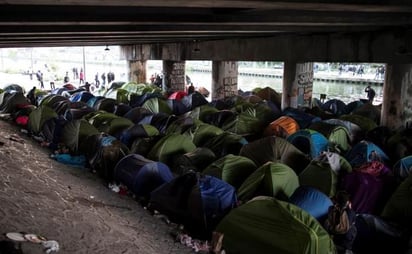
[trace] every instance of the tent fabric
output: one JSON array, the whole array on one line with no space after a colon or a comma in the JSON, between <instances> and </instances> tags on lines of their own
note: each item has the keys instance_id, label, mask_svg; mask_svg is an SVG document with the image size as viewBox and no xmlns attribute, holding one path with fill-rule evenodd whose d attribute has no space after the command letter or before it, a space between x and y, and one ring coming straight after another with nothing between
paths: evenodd
<instances>
[{"instance_id":1,"label":"tent fabric","mask_svg":"<svg viewBox=\"0 0 412 254\"><path fill-rule=\"evenodd\" d=\"M3 100L0 106L0 112L3 113L14 113L19 105L26 105L30 104L29 100L25 97L23 93L19 92L10 93L6 92L2 93L6 95Z\"/></svg>"},{"instance_id":2,"label":"tent fabric","mask_svg":"<svg viewBox=\"0 0 412 254\"><path fill-rule=\"evenodd\" d=\"M338 125L344 127L348 131L351 144L354 144L358 142L363 139L363 136L364 134L361 128L356 124L345 120L332 118L332 119L323 120L323 122L330 123L328 124Z\"/></svg>"},{"instance_id":3,"label":"tent fabric","mask_svg":"<svg viewBox=\"0 0 412 254\"><path fill-rule=\"evenodd\" d=\"M343 115L338 118L345 121L353 122L351 123L353 123L360 127L362 131L366 133L366 132L371 130L377 127L377 124L372 120L364 116L353 114L349 114L351 115Z\"/></svg>"},{"instance_id":4,"label":"tent fabric","mask_svg":"<svg viewBox=\"0 0 412 254\"><path fill-rule=\"evenodd\" d=\"M399 160L395 163L393 167L393 171L394 175L402 180L403 180L410 176L412 172L412 155L408 156L407 156Z\"/></svg>"},{"instance_id":5,"label":"tent fabric","mask_svg":"<svg viewBox=\"0 0 412 254\"><path fill-rule=\"evenodd\" d=\"M139 124L149 124L157 128L161 134L165 134L168 128L173 122L177 120L177 118L175 115L171 115L164 113L155 113L155 114L147 116L140 121L139 120Z\"/></svg>"},{"instance_id":6,"label":"tent fabric","mask_svg":"<svg viewBox=\"0 0 412 254\"><path fill-rule=\"evenodd\" d=\"M216 231L223 234L223 249L228 253L237 253L241 254L252 253L265 253L314 254L320 254L335 253L335 247L333 242L329 235L318 222L316 219L302 209L292 204L267 197L258 197L235 209L225 216L217 226Z\"/></svg>"},{"instance_id":7,"label":"tent fabric","mask_svg":"<svg viewBox=\"0 0 412 254\"><path fill-rule=\"evenodd\" d=\"M160 133L159 132L154 126L145 124L135 124L131 126L122 131L119 140L127 146L130 147L132 143L136 138L141 137L145 137L145 138L159 135Z\"/></svg>"},{"instance_id":8,"label":"tent fabric","mask_svg":"<svg viewBox=\"0 0 412 254\"><path fill-rule=\"evenodd\" d=\"M407 156L412 155L412 128L408 128L400 131L398 131L394 134L387 140L386 149L390 155L391 158L396 162L401 159Z\"/></svg>"},{"instance_id":9,"label":"tent fabric","mask_svg":"<svg viewBox=\"0 0 412 254\"><path fill-rule=\"evenodd\" d=\"M322 107L321 108L326 111L330 112L335 115L338 116L344 113L345 113L346 104L342 101L338 99L332 99L327 101L322 105Z\"/></svg>"},{"instance_id":10,"label":"tent fabric","mask_svg":"<svg viewBox=\"0 0 412 254\"><path fill-rule=\"evenodd\" d=\"M412 229L412 176L408 176L396 189L390 198L385 205L381 215L384 219L398 223L405 226L410 230Z\"/></svg>"},{"instance_id":11,"label":"tent fabric","mask_svg":"<svg viewBox=\"0 0 412 254\"><path fill-rule=\"evenodd\" d=\"M179 100L180 100L184 97L188 95L187 94L185 91L177 91L175 92L170 95L169 95L168 99Z\"/></svg>"},{"instance_id":12,"label":"tent fabric","mask_svg":"<svg viewBox=\"0 0 412 254\"><path fill-rule=\"evenodd\" d=\"M301 110L289 107L289 108L284 109L282 113L287 116L292 117L299 125L300 129L303 129L308 128L309 125L315 122L320 121L321 121L321 118L304 112Z\"/></svg>"},{"instance_id":13,"label":"tent fabric","mask_svg":"<svg viewBox=\"0 0 412 254\"><path fill-rule=\"evenodd\" d=\"M235 133L242 136L252 135L257 134L262 132L264 126L262 121L258 118L257 117L246 112L242 112L231 119L227 119L222 126L222 130L230 132Z\"/></svg>"},{"instance_id":14,"label":"tent fabric","mask_svg":"<svg viewBox=\"0 0 412 254\"><path fill-rule=\"evenodd\" d=\"M175 178L171 181L162 185L153 191L150 197L149 208L159 211L169 217L172 221L183 224L185 228L193 236L197 238L204 239L210 238L211 232L219 222L232 208L236 207L237 201L235 189L230 185L221 180L211 176L207 176L193 172L189 172Z\"/></svg>"},{"instance_id":15,"label":"tent fabric","mask_svg":"<svg viewBox=\"0 0 412 254\"><path fill-rule=\"evenodd\" d=\"M139 122L145 117L151 115L153 115L154 114L145 108L139 107L135 107L131 109L123 116L123 117L128 119L134 123L136 123L135 124Z\"/></svg>"},{"instance_id":16,"label":"tent fabric","mask_svg":"<svg viewBox=\"0 0 412 254\"><path fill-rule=\"evenodd\" d=\"M91 135L87 137L87 143L89 148L85 154L88 161L91 169L96 171L99 176L107 182L111 183L114 179L114 169L117 163L124 157L129 154L129 149L122 143L116 138L105 133L98 133L100 134Z\"/></svg>"},{"instance_id":17,"label":"tent fabric","mask_svg":"<svg viewBox=\"0 0 412 254\"><path fill-rule=\"evenodd\" d=\"M291 117L287 116L282 116L277 119L269 124L265 129L263 135L266 136L270 136L274 135L280 137L285 138L299 130L299 126L297 122Z\"/></svg>"},{"instance_id":18,"label":"tent fabric","mask_svg":"<svg viewBox=\"0 0 412 254\"><path fill-rule=\"evenodd\" d=\"M20 93L25 94L25 89L21 86L17 84L8 84L6 85L1 89L5 92L14 93Z\"/></svg>"},{"instance_id":19,"label":"tent fabric","mask_svg":"<svg viewBox=\"0 0 412 254\"><path fill-rule=\"evenodd\" d=\"M163 163L150 160L140 155L136 154L129 154L119 160L114 169L114 179L124 184L137 196L142 197L149 198L151 192L158 187L163 184L171 181L174 177L168 166Z\"/></svg>"},{"instance_id":20,"label":"tent fabric","mask_svg":"<svg viewBox=\"0 0 412 254\"><path fill-rule=\"evenodd\" d=\"M313 123L309 126L309 129L315 130L323 135L328 139L330 143L336 146L339 151L344 152L348 151L350 148L350 140L349 133L346 128L338 125L335 125L331 124L321 121Z\"/></svg>"},{"instance_id":21,"label":"tent fabric","mask_svg":"<svg viewBox=\"0 0 412 254\"><path fill-rule=\"evenodd\" d=\"M72 95L71 96L69 99L70 101L75 102L81 101L87 103L87 101L93 97L95 96L91 93L86 91L80 91L82 92L78 92Z\"/></svg>"},{"instance_id":22,"label":"tent fabric","mask_svg":"<svg viewBox=\"0 0 412 254\"><path fill-rule=\"evenodd\" d=\"M30 131L35 134L39 134L41 131L45 122L50 119L52 118L56 118L57 114L54 110L47 106L39 106L39 107L32 111L29 115L28 125L27 126L29 131Z\"/></svg>"},{"instance_id":23,"label":"tent fabric","mask_svg":"<svg viewBox=\"0 0 412 254\"><path fill-rule=\"evenodd\" d=\"M331 199L326 195L322 192L315 188L309 186L305 186L301 185L295 191L290 198L289 202L299 207L307 212L315 218L322 224L324 220L327 216L329 208L333 203Z\"/></svg>"},{"instance_id":24,"label":"tent fabric","mask_svg":"<svg viewBox=\"0 0 412 254\"><path fill-rule=\"evenodd\" d=\"M333 197L337 190L338 178L338 174L332 170L329 163L316 160L312 160L310 164L299 174L299 181L300 185L305 186L309 186L315 188L323 193L329 197Z\"/></svg>"},{"instance_id":25,"label":"tent fabric","mask_svg":"<svg viewBox=\"0 0 412 254\"><path fill-rule=\"evenodd\" d=\"M284 164L275 162L269 162L260 167L247 178L238 189L238 199L243 202L248 201L257 196L269 196L281 198L289 198L297 188L299 184L298 176L296 174L291 168Z\"/></svg>"},{"instance_id":26,"label":"tent fabric","mask_svg":"<svg viewBox=\"0 0 412 254\"><path fill-rule=\"evenodd\" d=\"M282 99L282 96L272 88L268 87L264 87L266 88L260 88L255 91L256 96L257 96L264 100L273 102L276 105L280 108Z\"/></svg>"},{"instance_id":27,"label":"tent fabric","mask_svg":"<svg viewBox=\"0 0 412 254\"><path fill-rule=\"evenodd\" d=\"M204 147L198 147L192 151L179 156L174 159L173 170L177 175L181 175L191 170L198 172L200 172L205 169L209 165L216 160L216 157L212 150Z\"/></svg>"},{"instance_id":28,"label":"tent fabric","mask_svg":"<svg viewBox=\"0 0 412 254\"><path fill-rule=\"evenodd\" d=\"M167 99L169 100L166 101L168 105L172 110L172 114L177 115L179 116L184 114L190 111L189 107L188 109L180 100Z\"/></svg>"},{"instance_id":29,"label":"tent fabric","mask_svg":"<svg viewBox=\"0 0 412 254\"><path fill-rule=\"evenodd\" d=\"M114 113L117 103L118 102L114 99L108 98L105 98L98 100L94 103L93 108L98 111L104 111L110 113Z\"/></svg>"},{"instance_id":30,"label":"tent fabric","mask_svg":"<svg viewBox=\"0 0 412 254\"><path fill-rule=\"evenodd\" d=\"M279 137L273 136L269 136L254 141L244 145L240 150L239 155L246 157L250 159L255 163L257 167L264 165L267 161L276 162L280 162L289 166L298 174L308 165L310 161L308 156L307 156L294 146L285 139Z\"/></svg>"},{"instance_id":31,"label":"tent fabric","mask_svg":"<svg viewBox=\"0 0 412 254\"><path fill-rule=\"evenodd\" d=\"M206 104L193 108L189 108L192 109L184 115L189 116L190 116L194 119L197 119L202 121L206 123L207 122L207 118L210 114L220 111L213 106Z\"/></svg>"},{"instance_id":32,"label":"tent fabric","mask_svg":"<svg viewBox=\"0 0 412 254\"><path fill-rule=\"evenodd\" d=\"M173 158L182 154L193 151L196 147L191 140L191 139L184 135L178 134L172 133L174 134L169 134L161 138L152 148L148 154L147 158L155 161L159 161L164 163L168 165L172 165Z\"/></svg>"},{"instance_id":33,"label":"tent fabric","mask_svg":"<svg viewBox=\"0 0 412 254\"><path fill-rule=\"evenodd\" d=\"M345 156L345 157L353 167L356 167L368 162L374 161L378 161L383 163L386 164L390 163L390 159L389 158L382 149L377 146L374 143L364 140L355 145L349 150Z\"/></svg>"},{"instance_id":34,"label":"tent fabric","mask_svg":"<svg viewBox=\"0 0 412 254\"><path fill-rule=\"evenodd\" d=\"M248 158L241 156L234 155L228 154L209 165L206 169L203 170L202 174L210 175L220 179L230 184L237 189L238 189L248 176L254 172L257 168L254 162Z\"/></svg>"},{"instance_id":35,"label":"tent fabric","mask_svg":"<svg viewBox=\"0 0 412 254\"><path fill-rule=\"evenodd\" d=\"M99 134L99 131L87 121L84 119L80 119L78 120L68 121L65 125L62 131L62 141L69 149L73 154L83 153L90 148L87 144L87 137L93 135Z\"/></svg>"},{"instance_id":36,"label":"tent fabric","mask_svg":"<svg viewBox=\"0 0 412 254\"><path fill-rule=\"evenodd\" d=\"M208 102L204 96L200 93L199 92L195 92L193 93L188 95L182 98L181 101L185 106L191 110L192 110L197 107L200 106L208 104Z\"/></svg>"},{"instance_id":37,"label":"tent fabric","mask_svg":"<svg viewBox=\"0 0 412 254\"><path fill-rule=\"evenodd\" d=\"M155 97L157 98L152 98L146 101L142 106L144 108L155 114L158 113L164 113L170 115L172 114L172 110L169 106L167 102L163 99L159 98Z\"/></svg>"},{"instance_id":38,"label":"tent fabric","mask_svg":"<svg viewBox=\"0 0 412 254\"><path fill-rule=\"evenodd\" d=\"M103 111L97 111L84 117L91 124L101 132L104 132L110 135L120 134L121 132L131 126L133 126L133 122L126 118L117 116L115 114Z\"/></svg>"},{"instance_id":39,"label":"tent fabric","mask_svg":"<svg viewBox=\"0 0 412 254\"><path fill-rule=\"evenodd\" d=\"M148 93L150 92L140 95L133 93L129 94L130 100L129 104L133 107L143 107L143 106L148 100L155 99L159 99L163 100L163 96L161 94L157 93ZM165 102L167 103L166 99Z\"/></svg>"},{"instance_id":40,"label":"tent fabric","mask_svg":"<svg viewBox=\"0 0 412 254\"><path fill-rule=\"evenodd\" d=\"M186 130L183 134L190 137L191 138L193 143L198 147L200 147L204 145L207 141L214 137L218 135L220 135L224 132L221 128L208 124L202 122L198 120L197 121L195 120L194 124L191 128Z\"/></svg>"},{"instance_id":41,"label":"tent fabric","mask_svg":"<svg viewBox=\"0 0 412 254\"><path fill-rule=\"evenodd\" d=\"M370 119L377 124L379 124L380 120L381 110L381 106L376 106L370 103L364 103L364 104L357 108L352 111L352 114L357 115L359 115L367 118Z\"/></svg>"},{"instance_id":42,"label":"tent fabric","mask_svg":"<svg viewBox=\"0 0 412 254\"><path fill-rule=\"evenodd\" d=\"M212 112L209 114L204 118L204 122L218 127L220 128L228 121L234 121L236 118L237 113L231 110L219 110L221 111Z\"/></svg>"},{"instance_id":43,"label":"tent fabric","mask_svg":"<svg viewBox=\"0 0 412 254\"><path fill-rule=\"evenodd\" d=\"M325 136L318 132L313 130L307 129L302 129L287 137L287 141L294 145L297 148L309 156L313 159L317 157L324 151L328 150L329 141Z\"/></svg>"},{"instance_id":44,"label":"tent fabric","mask_svg":"<svg viewBox=\"0 0 412 254\"><path fill-rule=\"evenodd\" d=\"M182 134L194 126L195 126L195 122L194 119L189 116L181 116L177 118L172 118L175 120L171 122L171 123L167 125L167 128L165 132L167 134L173 133L177 133Z\"/></svg>"},{"instance_id":45,"label":"tent fabric","mask_svg":"<svg viewBox=\"0 0 412 254\"><path fill-rule=\"evenodd\" d=\"M203 144L203 148L204 147L211 149L215 154L217 158L220 158L228 154L240 155L239 154L239 152L244 145L248 143L246 139L239 135L234 133L228 132L225 131L218 135L210 138L210 139Z\"/></svg>"},{"instance_id":46,"label":"tent fabric","mask_svg":"<svg viewBox=\"0 0 412 254\"><path fill-rule=\"evenodd\" d=\"M384 174L379 176L375 176L368 173L365 173L355 170L342 177L341 184L341 189L346 190L350 194L351 198L352 206L353 210L359 213L380 214L385 204L393 192L395 188L395 180L392 176L388 174Z\"/></svg>"},{"instance_id":47,"label":"tent fabric","mask_svg":"<svg viewBox=\"0 0 412 254\"><path fill-rule=\"evenodd\" d=\"M357 230L357 234L353 246L353 252L363 254L372 253L407 253L409 236L407 236L406 231L403 227L387 221L379 216L361 213L357 215L355 223Z\"/></svg>"}]
</instances>

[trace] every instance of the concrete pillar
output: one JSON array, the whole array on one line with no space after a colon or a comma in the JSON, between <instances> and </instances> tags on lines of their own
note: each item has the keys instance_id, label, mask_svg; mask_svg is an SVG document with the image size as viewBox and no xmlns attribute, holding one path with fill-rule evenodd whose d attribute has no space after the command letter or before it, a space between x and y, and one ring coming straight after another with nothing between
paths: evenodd
<instances>
[{"instance_id":1,"label":"concrete pillar","mask_svg":"<svg viewBox=\"0 0 412 254\"><path fill-rule=\"evenodd\" d=\"M219 99L223 99L237 94L238 88L238 63L235 61L213 61L212 66L212 100Z\"/></svg>"},{"instance_id":2,"label":"concrete pillar","mask_svg":"<svg viewBox=\"0 0 412 254\"><path fill-rule=\"evenodd\" d=\"M185 89L185 61L178 61L164 60L163 63L163 71L165 84L164 88L167 92L184 91Z\"/></svg>"},{"instance_id":3,"label":"concrete pillar","mask_svg":"<svg viewBox=\"0 0 412 254\"><path fill-rule=\"evenodd\" d=\"M296 108L301 107L311 107L313 84L313 62L306 63L302 63L288 62L288 61L284 63L283 87L282 92L282 110L288 107Z\"/></svg>"},{"instance_id":4,"label":"concrete pillar","mask_svg":"<svg viewBox=\"0 0 412 254\"><path fill-rule=\"evenodd\" d=\"M392 129L396 129L402 127L411 127L412 121L412 102L410 98L412 97L412 64L389 64L386 66L385 79L383 89L383 100L381 114L381 125L386 126Z\"/></svg>"},{"instance_id":5,"label":"concrete pillar","mask_svg":"<svg viewBox=\"0 0 412 254\"><path fill-rule=\"evenodd\" d=\"M147 72L146 65L147 61L143 60L130 60L129 62L128 60L129 66L129 79L131 82L142 83L147 83Z\"/></svg>"}]
</instances>

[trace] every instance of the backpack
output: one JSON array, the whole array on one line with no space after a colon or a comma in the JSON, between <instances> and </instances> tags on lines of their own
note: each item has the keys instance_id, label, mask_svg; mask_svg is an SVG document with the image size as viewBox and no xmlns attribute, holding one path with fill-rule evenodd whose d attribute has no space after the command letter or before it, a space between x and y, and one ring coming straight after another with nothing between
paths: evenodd
<instances>
[{"instance_id":1,"label":"backpack","mask_svg":"<svg viewBox=\"0 0 412 254\"><path fill-rule=\"evenodd\" d=\"M346 210L346 207L339 207L338 205L334 205L329 208L328 212L328 216L325 222L325 226L327 231L332 234L344 234L348 232L350 228L351 224L349 220L348 214Z\"/></svg>"}]
</instances>

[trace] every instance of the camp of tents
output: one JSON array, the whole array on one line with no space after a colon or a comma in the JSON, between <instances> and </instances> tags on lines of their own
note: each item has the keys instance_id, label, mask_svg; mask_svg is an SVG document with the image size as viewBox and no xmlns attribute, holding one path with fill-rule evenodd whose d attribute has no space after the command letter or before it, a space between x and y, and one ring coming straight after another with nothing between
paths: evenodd
<instances>
[{"instance_id":1,"label":"camp of tents","mask_svg":"<svg viewBox=\"0 0 412 254\"><path fill-rule=\"evenodd\" d=\"M25 97L24 91L15 86L0 93L0 113L9 114L14 123L26 129L29 135L48 144L52 150L65 145L69 152L64 163L88 168L107 183L122 184L151 210L165 215L172 221L183 226L186 232L196 238L210 240L215 232L223 234L222 247L226 253L332 253L336 251L332 238L322 226L333 197L340 189L350 193L353 208L357 214L356 224L358 232L354 247L354 253L407 253L412 227L412 141L412 130L406 129L388 131L378 124L377 107L361 102L346 104L336 99L323 103L316 101L310 109L280 109L280 94L270 88L257 89L251 93L209 102L199 93L188 94L181 91L165 96L159 89L148 84L119 83L104 94L96 94L72 87L63 87L49 93L37 92L36 105L32 105Z\"/></svg>"}]
</instances>

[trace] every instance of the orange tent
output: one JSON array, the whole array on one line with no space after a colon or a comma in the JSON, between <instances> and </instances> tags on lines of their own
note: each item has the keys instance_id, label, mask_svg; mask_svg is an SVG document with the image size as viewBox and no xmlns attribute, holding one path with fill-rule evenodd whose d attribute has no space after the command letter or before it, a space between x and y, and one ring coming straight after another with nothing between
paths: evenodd
<instances>
[{"instance_id":1,"label":"orange tent","mask_svg":"<svg viewBox=\"0 0 412 254\"><path fill-rule=\"evenodd\" d=\"M299 130L299 126L297 122L291 117L287 116L282 116L277 119L269 124L264 131L264 136L270 136L274 135L276 136L285 138Z\"/></svg>"}]
</instances>

